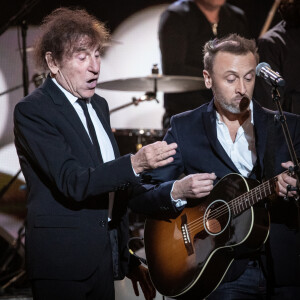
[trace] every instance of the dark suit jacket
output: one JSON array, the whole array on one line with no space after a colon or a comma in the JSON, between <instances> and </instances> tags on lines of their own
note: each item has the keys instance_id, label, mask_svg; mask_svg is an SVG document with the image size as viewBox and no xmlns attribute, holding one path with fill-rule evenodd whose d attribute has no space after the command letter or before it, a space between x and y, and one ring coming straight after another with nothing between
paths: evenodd
<instances>
[{"instance_id":1,"label":"dark suit jacket","mask_svg":"<svg viewBox=\"0 0 300 300\"><path fill-rule=\"evenodd\" d=\"M169 143L174 142L178 144L177 152L174 158L174 162L164 167L151 171L152 181L161 184L153 185L144 185L143 189L138 190L141 194L135 196L130 202L130 207L137 212L159 217L167 218L175 213L170 200L170 194L173 182L183 173L187 175L196 173L215 172L218 181L228 173L240 173L217 139L216 122L216 113L214 108L213 101L194 110L177 115L172 118L171 127L166 135L165 140ZM274 270L277 284L282 285L300 284L300 274L296 251L296 232L297 212L295 204L281 200L277 203L273 203L271 211L271 219L272 223L270 233L271 253L274 264ZM291 160L280 123L274 123L274 112L262 108L257 102L253 101L257 158L259 163L257 167L256 178L264 178L267 172L268 177L272 177L284 171L279 163ZM300 116L286 114L287 122L297 155L300 158ZM228 273L226 280L233 280L241 274L246 266L247 261L241 261L233 264ZM267 131L272 133L267 138ZM271 169L269 164L275 166ZM268 164L268 172L265 171ZM268 161L272 158L272 163Z\"/></svg>"},{"instance_id":2,"label":"dark suit jacket","mask_svg":"<svg viewBox=\"0 0 300 300\"><path fill-rule=\"evenodd\" d=\"M111 250L108 231L108 192L124 189L129 185L138 181L132 169L129 155L119 157L119 151L110 127L108 106L105 99L97 95L92 96L92 104L110 139L114 150L116 159L107 163L100 162L83 125L76 112L68 100L51 79L47 78L44 84L16 105L14 113L15 129L15 142L22 170L26 180L28 191L28 211L26 231L26 254L29 277L36 278L80 280L90 276L98 265L107 265L107 261L111 262ZM126 203L119 197L117 191L113 213L113 219L114 227L118 228L122 266L125 274L127 268L128 252L126 248L128 227L126 213Z\"/></svg>"}]
</instances>

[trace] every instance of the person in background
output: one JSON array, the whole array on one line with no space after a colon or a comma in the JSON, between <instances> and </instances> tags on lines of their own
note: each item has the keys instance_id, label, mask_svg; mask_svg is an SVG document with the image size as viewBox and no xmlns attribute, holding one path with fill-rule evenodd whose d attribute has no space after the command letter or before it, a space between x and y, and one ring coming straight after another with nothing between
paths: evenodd
<instances>
[{"instance_id":1,"label":"person in background","mask_svg":"<svg viewBox=\"0 0 300 300\"><path fill-rule=\"evenodd\" d=\"M162 66L163 75L177 75L202 77L203 63L201 55L204 44L209 40L215 37L219 38L231 33L237 33L242 36L249 37L248 25L243 11L235 6L229 4L224 0L178 0L169 6L162 14L160 18L158 35L161 54ZM188 110L193 109L209 101L212 96L211 91L203 87L202 90L182 93L172 93L164 95L164 103L165 113L163 117L163 127L168 128L170 124L170 119L172 115Z\"/></svg>"},{"instance_id":2,"label":"person in background","mask_svg":"<svg viewBox=\"0 0 300 300\"><path fill-rule=\"evenodd\" d=\"M204 69L203 73L206 87L212 90L214 96L211 101L194 110L175 115L171 120L171 126L164 139L168 143L176 142L178 146L173 163L146 173L151 179L130 201L130 207L137 213L145 214L152 218L167 219L178 216L186 205L202 201L204 197L210 194L213 185L229 174L236 173L244 177L261 181L267 180L277 175L276 189L269 206L256 207L260 212L246 232L250 232L250 227L261 228L269 224L268 209L271 220L270 232L267 232L261 242L255 249L233 247L235 260L222 275L226 274L217 288L206 300L255 299L300 299L299 230L299 209L296 202L299 197L299 182L287 173L283 173L292 163L280 122L274 120L275 112L263 108L252 98L255 82L256 65L259 59L255 42L234 34L220 39L215 39L206 43L204 49ZM243 228L237 226L235 219L230 219L228 230L222 237L203 241L207 248L197 249L186 262L191 264L195 259L195 264L185 269L186 273L193 272L192 266L197 269L196 264L205 264L197 256L200 250L208 256L216 253L206 252L211 249L208 244L218 244L228 234L228 243L219 246L231 246ZM288 113L284 113L297 157L300 158L300 116ZM231 195L240 195L241 182L228 183L223 188L225 193L228 186ZM194 229L194 245L203 238L208 231ZM220 266L214 263L205 276L215 276L219 270ZM253 214L249 209L240 216L245 219L248 213ZM187 299L198 299L196 291L191 296ZM294 191L287 191L288 184L294 187ZM173 207L173 210L166 211L164 207ZM179 227L174 235L180 235ZM222 190L216 195L222 197ZM256 218L262 219L258 225ZM285 201L284 196L290 199ZM256 239L260 237L254 234Z\"/></svg>"},{"instance_id":3,"label":"person in background","mask_svg":"<svg viewBox=\"0 0 300 300\"><path fill-rule=\"evenodd\" d=\"M154 299L155 292L146 269L137 262L129 259L129 252L126 246L128 239L127 200L127 189L134 184L139 185L144 170L161 166L171 162L176 151L176 144L168 145L164 142L159 142L145 146L135 154L120 157L117 145L110 127L109 112L106 100L95 93L100 72L101 50L109 35L104 25L84 10L64 8L58 8L45 18L41 28L41 34L35 46L36 59L39 66L49 70L50 74L42 85L18 103L14 111L14 123L15 143L21 166L28 187L28 212L26 224L26 259L28 275L32 283L33 299L50 300L85 300L114 299L114 279L122 279L126 275L132 279L136 291L139 280L146 299Z\"/></svg>"},{"instance_id":4,"label":"person in background","mask_svg":"<svg viewBox=\"0 0 300 300\"><path fill-rule=\"evenodd\" d=\"M279 11L283 20L273 27L260 38L258 40L258 49L260 57L260 61L268 63L272 69L278 72L285 80L285 86L281 91L281 102L283 110L294 113L300 114L300 79L297 72L300 68L300 61L299 57L300 49L300 0L282 0L279 6ZM277 109L272 97L272 87L266 83L263 79L258 78L254 92L255 98L259 99L261 105L270 109Z\"/></svg>"}]
</instances>

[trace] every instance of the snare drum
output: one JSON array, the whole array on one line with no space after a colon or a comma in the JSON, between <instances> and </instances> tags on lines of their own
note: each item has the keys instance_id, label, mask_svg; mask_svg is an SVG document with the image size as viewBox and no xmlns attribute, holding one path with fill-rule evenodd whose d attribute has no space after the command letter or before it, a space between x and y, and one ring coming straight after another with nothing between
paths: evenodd
<instances>
[{"instance_id":1,"label":"snare drum","mask_svg":"<svg viewBox=\"0 0 300 300\"><path fill-rule=\"evenodd\" d=\"M124 155L130 153L135 153L144 146L151 143L162 140L165 134L165 130L147 129L112 129L116 139L121 155Z\"/></svg>"}]
</instances>

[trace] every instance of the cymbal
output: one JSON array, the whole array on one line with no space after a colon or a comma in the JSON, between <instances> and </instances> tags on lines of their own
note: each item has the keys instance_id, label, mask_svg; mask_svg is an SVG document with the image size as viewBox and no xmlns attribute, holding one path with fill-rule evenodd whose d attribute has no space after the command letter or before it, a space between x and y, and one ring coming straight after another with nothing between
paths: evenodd
<instances>
[{"instance_id":1,"label":"cymbal","mask_svg":"<svg viewBox=\"0 0 300 300\"><path fill-rule=\"evenodd\" d=\"M104 43L103 46L105 48L109 47L113 45L121 45L124 43L122 42L114 39L110 39Z\"/></svg>"},{"instance_id":2,"label":"cymbal","mask_svg":"<svg viewBox=\"0 0 300 300\"><path fill-rule=\"evenodd\" d=\"M26 52L33 52L34 51L34 47L27 47L26 50ZM18 51L22 52L24 50L20 48L17 48L16 51Z\"/></svg>"},{"instance_id":3,"label":"cymbal","mask_svg":"<svg viewBox=\"0 0 300 300\"><path fill-rule=\"evenodd\" d=\"M200 77L184 76L169 76L157 74L154 74L144 77L128 78L109 81L97 83L97 87L101 89L113 90L124 91L137 91L154 92L159 91L169 93L177 93L205 89L204 79Z\"/></svg>"}]
</instances>

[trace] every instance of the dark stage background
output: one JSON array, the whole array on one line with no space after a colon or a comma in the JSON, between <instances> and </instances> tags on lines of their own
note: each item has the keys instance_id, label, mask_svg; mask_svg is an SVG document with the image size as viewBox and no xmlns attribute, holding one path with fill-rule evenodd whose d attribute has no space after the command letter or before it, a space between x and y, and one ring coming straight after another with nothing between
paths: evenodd
<instances>
[{"instance_id":1,"label":"dark stage background","mask_svg":"<svg viewBox=\"0 0 300 300\"><path fill-rule=\"evenodd\" d=\"M126 24L126 30L115 30L127 19L134 14L148 7L175 2L162 0L53 0L2 0L0 11L0 93L4 94L0 98L0 191L18 170L19 166L13 142L13 122L12 118L14 105L23 97L22 88L17 89L5 94L3 92L16 86L22 87L22 70L19 41L15 26L19 25L24 19L29 25L39 25L44 17L57 8L63 6L77 6L85 9L107 25L110 31L116 35L115 39L118 43L108 47L110 51L102 62L104 66L101 76L101 80L110 80L118 78L144 76L150 72L153 63L159 63L159 50L155 26L159 22L153 22L147 13L135 18ZM22 293L27 294L27 282L25 276L16 281L16 290L8 288L4 291L1 287L11 278L1 274L1 268L14 247L18 233L22 229L22 225L26 215L26 185L22 178L18 178L11 187L0 200L0 299L19 299L20 291L18 287L22 288ZM145 126L148 117L152 126L142 127L148 129L158 129L159 127L153 125L154 120L161 113L163 108L159 106L155 108L156 103L146 103L141 105L124 109L112 115L112 122L119 133L119 142L122 143L122 138L126 138L126 146L136 146L141 140L135 141L135 132L130 125L137 127L140 121ZM246 12L253 38L257 38L263 26L274 0L228 0L227 2L236 5ZM129 102L132 96L139 97L138 93L111 91L101 91L101 95L109 100L110 107L114 108L118 105ZM129 300L142 298L133 298L131 283L120 281L116 287L116 299ZM35 35L39 31L35 26L31 26L27 36L28 56L30 79L35 71L32 60L32 47ZM130 32L138 32L142 36L144 31L133 31L141 26L148 29L150 23L154 32L148 40L136 35L132 40ZM13 250L15 254L12 267L15 272L24 261L24 250L21 246L19 252ZM136 224L142 224L143 220L138 218L131 220L134 229L139 228ZM15 294L17 298L4 298L3 291L10 295ZM273 20L271 27L280 20L278 13ZM120 151L128 152L134 150L124 148ZM150 10L152 18L157 10ZM146 142L154 142L147 137ZM31 82L31 91L34 87ZM23 299L32 299L30 296ZM155 299L161 299L160 295ZM130 132L130 141L128 138Z\"/></svg>"},{"instance_id":2,"label":"dark stage background","mask_svg":"<svg viewBox=\"0 0 300 300\"><path fill-rule=\"evenodd\" d=\"M37 0L15 0L11 1L3 1L1 6L0 15L0 28L6 25L8 21L18 14L27 2L27 7L30 7L29 3L33 3L33 6L22 20L24 19L31 25L38 25L44 17L54 9L63 6L78 6L86 9L88 12L93 14L101 20L106 23L111 32L123 21L129 16L138 11L144 8L155 5L174 2L175 1L157 0L101 0L97 1L97 0L58 0L47 1ZM257 37L262 27L270 9L274 1L272 0L228 0L227 2L235 5L241 8L245 11L248 18L253 37ZM279 21L280 17L276 15L271 25L273 25Z\"/></svg>"}]
</instances>

